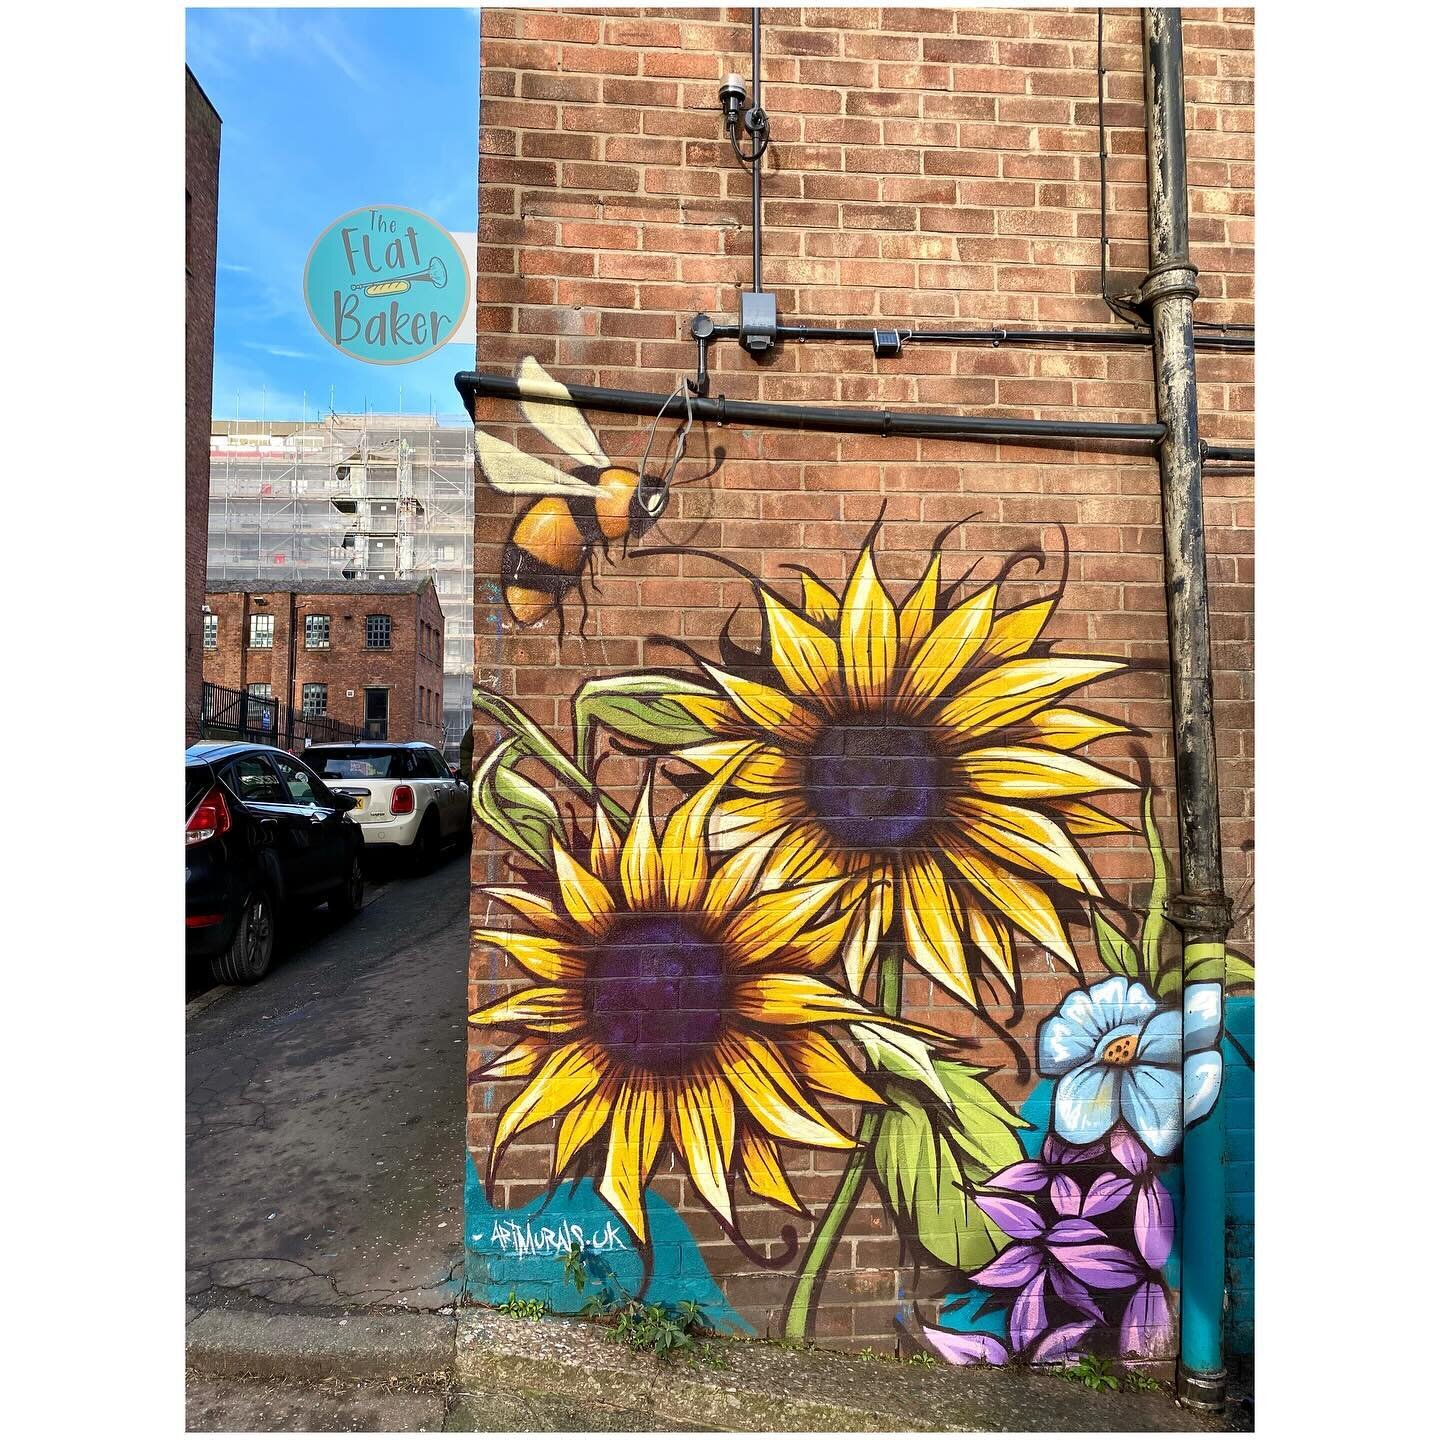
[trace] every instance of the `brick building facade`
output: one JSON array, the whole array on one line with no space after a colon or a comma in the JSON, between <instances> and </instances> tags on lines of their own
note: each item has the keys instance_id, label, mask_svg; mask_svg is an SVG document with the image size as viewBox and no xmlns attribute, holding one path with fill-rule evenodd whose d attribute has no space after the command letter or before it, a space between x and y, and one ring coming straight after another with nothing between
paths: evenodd
<instances>
[{"instance_id":1,"label":"brick building facade","mask_svg":"<svg viewBox=\"0 0 1440 1440\"><path fill-rule=\"evenodd\" d=\"M726 1328L850 1347L928 1349L949 1360L1056 1357L1070 1341L1084 1351L1172 1356L1178 1322L1171 1220L1179 1129L1146 1131L1128 1069L1154 1012L1177 1025L1177 946L1151 895L1175 887L1176 811L1160 505L1154 449L1108 441L941 440L697 423L667 509L652 531L599 564L583 628L577 596L529 626L503 605L507 550L535 503L476 477L477 681L496 697L477 712L476 761L530 716L630 816L652 744L671 755L653 774L654 827L767 726L822 726L794 696L845 663L854 705L856 666L915 664L927 627L969 600L998 618L976 657L931 657L952 689L980 664L1121 661L1048 711L1017 708L996 773L965 769L944 801L1017 793L998 883L936 841L863 892L853 854L829 855L836 829L804 830L829 773L919 790L931 740L894 737L868 770L838 764L833 713L802 763L778 740L723 813L729 834L770 823L771 857L790 845L788 879L851 875L838 895L888 937L875 960L845 909L827 920L845 940L823 969L825 992L778 1020L781 985L735 999L703 1034L716 1073L696 1089L645 1020L629 1038L632 1067L604 1060L623 1030L596 1013L607 987L643 1008L677 1003L658 970L619 983L610 953L588 961L589 999L566 992L566 965L512 938L536 927L482 888L515 881L518 842L481 833L473 853L473 922L490 933L472 952L467 1285L477 1299L502 1299L512 1286L573 1309L556 1256L575 1237L623 1283L658 1299L699 1298ZM765 9L764 276L784 323L862 327L1130 329L1102 298L1098 26L1093 9ZM750 177L724 136L716 92L726 74L750 74L749 10L500 10L483 12L477 280L480 370L514 375L531 356L559 382L668 394L694 369L693 314L733 321L751 274ZM786 342L759 363L730 341L710 347L711 393L735 399L1058 420L1155 421L1152 357L1148 345L1002 343L913 345L884 360L863 344ZM1248 8L1183 11L1191 257L1199 272L1198 324L1245 327L1253 318L1253 18ZM1253 864L1253 478L1248 466L1206 466L1204 498L1224 872L1237 908L1229 958L1217 962L1231 1036L1248 1034ZM1110 294L1134 289L1149 266L1140 12L1107 9L1103 29ZM1063 1100L1101 1056L1057 1060L1063 1004L1126 971L1146 992L1126 1040L1091 1077L1124 1113L1087 1149ZM1252 1172L1247 1066L1220 1038L1226 1087L1197 1120L1224 1127L1229 1208L1226 1332L1236 1350L1249 1346ZM1067 1211L1071 1191L1093 1206L1112 1270L1088 1289L1060 1271L988 1268ZM650 731L614 706L598 764L578 754L575 697L585 682L640 672L685 680ZM1199 350L1200 434L1213 445L1253 443L1253 354ZM954 1042L939 1075L825 1020L853 1003L930 1026ZM551 765L523 771L556 799L559 828L618 906L627 881L591 842L590 809ZM574 471L550 434L509 399L478 401L476 430ZM648 420L587 411L604 456L638 468ZM733 1022L774 1065L768 1090L715 1037ZM714 817L699 841L714 875L725 855ZM626 1089L647 1054L670 1079ZM1179 1042L1162 1082L1178 1097ZM999 1171L1003 1204L976 1204ZM1061 1175L1049 1192L1015 1166ZM1024 770L1047 743L1047 779Z\"/></svg>"},{"instance_id":2,"label":"brick building facade","mask_svg":"<svg viewBox=\"0 0 1440 1440\"><path fill-rule=\"evenodd\" d=\"M185 242L186 273L185 452L185 587L184 592L185 698L187 743L198 734L203 669L201 608L205 590L209 500L209 442L213 371L219 162L221 119L187 66L186 73Z\"/></svg>"},{"instance_id":3,"label":"brick building facade","mask_svg":"<svg viewBox=\"0 0 1440 1440\"><path fill-rule=\"evenodd\" d=\"M324 715L378 738L443 745L443 615L432 579L374 582L363 590L341 582L307 582L258 590L236 581L218 585L206 594L204 677L210 683L283 702L298 715Z\"/></svg>"}]
</instances>

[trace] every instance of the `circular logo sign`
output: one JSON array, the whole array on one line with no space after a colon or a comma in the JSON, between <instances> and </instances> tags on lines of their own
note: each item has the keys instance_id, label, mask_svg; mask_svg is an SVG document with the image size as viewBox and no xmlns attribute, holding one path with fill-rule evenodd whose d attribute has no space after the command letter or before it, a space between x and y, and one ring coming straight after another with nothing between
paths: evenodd
<instances>
[{"instance_id":1,"label":"circular logo sign","mask_svg":"<svg viewBox=\"0 0 1440 1440\"><path fill-rule=\"evenodd\" d=\"M436 351L453 337L469 310L470 284L466 260L450 233L432 218L400 206L375 206L354 210L334 221L316 240L305 266L304 289L310 316L324 337L340 351L369 364L399 364L417 360Z\"/></svg>"}]
</instances>

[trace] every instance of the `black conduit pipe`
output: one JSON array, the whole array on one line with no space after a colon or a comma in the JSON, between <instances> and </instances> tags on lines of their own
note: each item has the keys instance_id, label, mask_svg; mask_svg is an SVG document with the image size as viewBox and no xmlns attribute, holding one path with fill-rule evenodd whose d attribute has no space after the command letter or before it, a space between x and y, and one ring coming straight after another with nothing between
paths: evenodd
<instances>
[{"instance_id":1,"label":"black conduit pipe","mask_svg":"<svg viewBox=\"0 0 1440 1440\"><path fill-rule=\"evenodd\" d=\"M754 157L751 167L752 177L752 215L753 293L762 293L762 170L763 148ZM763 115L761 98L760 9L754 8L752 12L752 82L753 88L752 105L756 115Z\"/></svg>"},{"instance_id":2,"label":"black conduit pipe","mask_svg":"<svg viewBox=\"0 0 1440 1440\"><path fill-rule=\"evenodd\" d=\"M1164 426L1153 423L1054 421L755 402L691 396L688 407L696 420L792 429L929 438L1013 440L1044 439L1118 440L1156 444L1164 437ZM669 414L683 419L687 406L681 396L574 384L564 387L578 408L631 414L652 418ZM476 397L555 400L554 392L534 390L513 377L460 371L453 380L472 417Z\"/></svg>"}]
</instances>

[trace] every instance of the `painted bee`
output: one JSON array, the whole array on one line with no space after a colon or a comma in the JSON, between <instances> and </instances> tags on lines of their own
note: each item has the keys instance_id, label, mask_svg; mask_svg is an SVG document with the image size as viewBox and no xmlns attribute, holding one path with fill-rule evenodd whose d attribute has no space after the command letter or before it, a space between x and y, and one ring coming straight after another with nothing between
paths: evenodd
<instances>
[{"instance_id":1,"label":"painted bee","mask_svg":"<svg viewBox=\"0 0 1440 1440\"><path fill-rule=\"evenodd\" d=\"M523 360L518 377L533 392L553 395L553 399L524 399L520 407L527 421L577 468L570 474L476 429L475 444L482 471L491 486L503 494L538 497L515 519L502 555L501 582L506 606L516 623L533 626L561 606L568 593L578 588L589 567L592 580L595 551L607 552L614 541L640 538L650 530L665 510L670 492L669 479L641 474L610 462L564 385L550 377L532 356Z\"/></svg>"}]
</instances>

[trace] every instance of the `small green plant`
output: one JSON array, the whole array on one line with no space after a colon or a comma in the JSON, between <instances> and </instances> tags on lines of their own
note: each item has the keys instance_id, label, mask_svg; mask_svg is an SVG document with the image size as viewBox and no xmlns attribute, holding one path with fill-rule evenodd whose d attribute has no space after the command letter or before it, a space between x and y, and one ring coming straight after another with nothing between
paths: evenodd
<instances>
[{"instance_id":1,"label":"small green plant","mask_svg":"<svg viewBox=\"0 0 1440 1440\"><path fill-rule=\"evenodd\" d=\"M1069 1367L1062 1372L1065 1378L1076 1381L1097 1392L1119 1390L1120 1377L1115 1374L1110 1361L1088 1353L1076 1365Z\"/></svg>"},{"instance_id":2,"label":"small green plant","mask_svg":"<svg viewBox=\"0 0 1440 1440\"><path fill-rule=\"evenodd\" d=\"M936 1359L932 1354L922 1351L917 1351L908 1356L908 1364L929 1367L934 1367L937 1363Z\"/></svg>"},{"instance_id":3,"label":"small green plant","mask_svg":"<svg viewBox=\"0 0 1440 1440\"><path fill-rule=\"evenodd\" d=\"M584 1292L587 1282L585 1249L579 1241L572 1243L569 1250L562 1258L562 1268L565 1279L573 1284L578 1294Z\"/></svg>"},{"instance_id":4,"label":"small green plant","mask_svg":"<svg viewBox=\"0 0 1440 1440\"><path fill-rule=\"evenodd\" d=\"M550 1312L548 1302L538 1298L519 1298L513 1288L504 1302L498 1306L500 1312L513 1318L532 1320L542 1318Z\"/></svg>"},{"instance_id":5,"label":"small green plant","mask_svg":"<svg viewBox=\"0 0 1440 1440\"><path fill-rule=\"evenodd\" d=\"M1133 1370L1126 1373L1126 1384L1129 1389L1140 1392L1153 1392L1162 1389L1161 1384L1153 1378L1138 1371Z\"/></svg>"}]
</instances>

